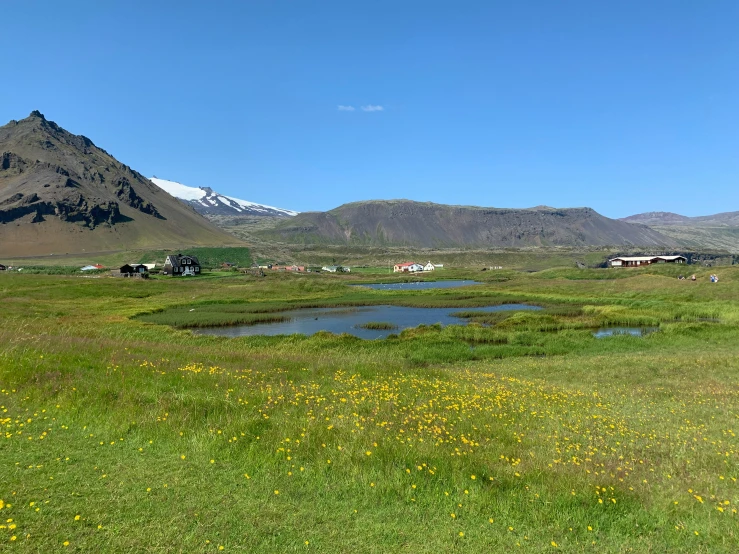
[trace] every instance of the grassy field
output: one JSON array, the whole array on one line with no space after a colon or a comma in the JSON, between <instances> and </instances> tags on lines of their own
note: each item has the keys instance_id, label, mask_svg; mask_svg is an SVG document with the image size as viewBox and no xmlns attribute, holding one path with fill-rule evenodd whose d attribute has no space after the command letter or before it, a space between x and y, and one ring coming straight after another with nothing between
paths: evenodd
<instances>
[{"instance_id":1,"label":"grassy field","mask_svg":"<svg viewBox=\"0 0 739 554\"><path fill-rule=\"evenodd\" d=\"M44 267L48 273L53 267L63 267L68 272L78 271L81 266L98 263L109 268L116 268L126 263L155 263L159 266L163 265L167 255L178 252L171 250L133 250L125 251L73 254L38 257L10 258L3 258L3 264L22 267L26 270L33 267ZM203 267L210 268L220 267L223 262L234 263L241 267L249 267L252 262L250 249L246 247L185 247L180 251L198 257Z\"/></svg>"},{"instance_id":2,"label":"grassy field","mask_svg":"<svg viewBox=\"0 0 739 554\"><path fill-rule=\"evenodd\" d=\"M484 283L473 288L400 292L347 287L371 279L370 275L269 274L263 278L224 273L201 278L132 280L51 275L0 274L0 552L493 552L736 552L739 536L739 267L721 268L719 284L707 282L712 269L695 268L697 283L674 278L686 268L658 267L635 270L552 269L536 273L443 271L443 278L474 278ZM223 338L197 335L175 327L277 318L285 308L382 304L457 307L469 326L426 326L400 331L387 340L365 341L346 335ZM610 325L658 326L660 331L644 337L593 338L592 329ZM480 313L465 308L520 301L545 307L539 312Z\"/></svg>"}]
</instances>

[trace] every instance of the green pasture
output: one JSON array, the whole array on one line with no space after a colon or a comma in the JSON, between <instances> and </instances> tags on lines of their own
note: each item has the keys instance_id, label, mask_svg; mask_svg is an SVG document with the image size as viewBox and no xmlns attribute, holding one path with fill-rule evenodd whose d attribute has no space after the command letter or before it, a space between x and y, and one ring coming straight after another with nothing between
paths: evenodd
<instances>
[{"instance_id":1,"label":"green pasture","mask_svg":"<svg viewBox=\"0 0 739 554\"><path fill-rule=\"evenodd\" d=\"M263 278L227 272L192 278L117 279L101 276L0 274L0 552L424 552L736 552L739 532L739 268L689 268L697 282L677 280L688 268L655 267L635 270L548 269L534 273L450 269L425 278L473 278L482 283L472 287L405 292L349 287L379 277L390 282L403 276L361 274L269 274ZM224 337L194 335L187 327L254 323L279 318L287 308L374 305L456 307L462 324L398 330L386 340L366 341L347 335ZM593 328L623 326L657 326L660 331L644 337L593 338ZM468 308L513 302L542 305L539 312L477 312ZM391 320L367 324L387 329ZM720 283L707 281L717 271Z\"/></svg>"}]
</instances>

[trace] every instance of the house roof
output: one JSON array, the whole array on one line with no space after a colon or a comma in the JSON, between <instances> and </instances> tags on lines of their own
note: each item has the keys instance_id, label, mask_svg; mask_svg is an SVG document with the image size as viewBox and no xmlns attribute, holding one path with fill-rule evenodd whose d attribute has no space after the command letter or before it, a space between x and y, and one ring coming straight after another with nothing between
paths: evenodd
<instances>
[{"instance_id":1,"label":"house roof","mask_svg":"<svg viewBox=\"0 0 739 554\"><path fill-rule=\"evenodd\" d=\"M647 261L651 260L655 258L655 256L633 256L629 257L617 257L610 260L611 261L617 260L626 261Z\"/></svg>"},{"instance_id":2,"label":"house roof","mask_svg":"<svg viewBox=\"0 0 739 554\"><path fill-rule=\"evenodd\" d=\"M194 265L200 265L197 256L178 254L171 254L173 255L168 255L165 261L165 266L168 260L173 267L177 267L181 265L181 260L185 258L191 259Z\"/></svg>"},{"instance_id":3,"label":"house roof","mask_svg":"<svg viewBox=\"0 0 739 554\"><path fill-rule=\"evenodd\" d=\"M646 256L616 257L608 261L622 260L620 261L648 261L658 259L666 260L687 259L683 256L677 255L671 255L669 256Z\"/></svg>"}]
</instances>

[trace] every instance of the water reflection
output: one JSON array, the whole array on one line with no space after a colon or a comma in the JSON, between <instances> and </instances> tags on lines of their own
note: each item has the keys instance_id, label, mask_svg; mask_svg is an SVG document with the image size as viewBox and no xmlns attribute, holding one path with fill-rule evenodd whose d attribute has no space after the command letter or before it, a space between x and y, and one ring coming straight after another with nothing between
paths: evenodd
<instances>
[{"instance_id":1,"label":"water reflection","mask_svg":"<svg viewBox=\"0 0 739 554\"><path fill-rule=\"evenodd\" d=\"M612 327L610 328L605 328L599 329L592 334L597 338L601 338L619 335L644 336L660 330L658 327Z\"/></svg>"}]
</instances>

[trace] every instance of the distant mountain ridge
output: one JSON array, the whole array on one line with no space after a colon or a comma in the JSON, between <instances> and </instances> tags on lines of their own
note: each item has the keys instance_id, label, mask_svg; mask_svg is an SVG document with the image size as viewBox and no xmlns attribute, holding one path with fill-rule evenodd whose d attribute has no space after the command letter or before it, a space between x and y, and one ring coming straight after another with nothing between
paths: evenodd
<instances>
[{"instance_id":1,"label":"distant mountain ridge","mask_svg":"<svg viewBox=\"0 0 739 554\"><path fill-rule=\"evenodd\" d=\"M669 212L647 212L621 218L621 221L659 226L693 226L716 227L726 226L731 227L739 227L739 211L725 212L711 215L691 217Z\"/></svg>"},{"instance_id":2,"label":"distant mountain ridge","mask_svg":"<svg viewBox=\"0 0 739 554\"><path fill-rule=\"evenodd\" d=\"M188 204L200 214L208 216L218 215L223 216L258 216L289 217L296 216L298 212L239 199L217 193L209 187L191 187L178 182L153 177L149 179L155 184L173 196Z\"/></svg>"},{"instance_id":3,"label":"distant mountain ridge","mask_svg":"<svg viewBox=\"0 0 739 554\"><path fill-rule=\"evenodd\" d=\"M326 212L305 212L278 224L274 228L260 233L263 238L297 244L319 244L407 245L421 247L465 247L598 246L621 245L667 247L677 245L674 240L646 226L606 218L589 208L558 209L541 206L529 209L504 209L467 206L454 206L406 200L352 202Z\"/></svg>"},{"instance_id":4,"label":"distant mountain ridge","mask_svg":"<svg viewBox=\"0 0 739 554\"><path fill-rule=\"evenodd\" d=\"M625 217L621 221L644 224L659 232L672 238L680 244L690 248L699 249L708 248L718 250L725 250L734 254L739 253L739 211L733 211L704 216L690 217L668 212L648 212Z\"/></svg>"},{"instance_id":5,"label":"distant mountain ridge","mask_svg":"<svg viewBox=\"0 0 739 554\"><path fill-rule=\"evenodd\" d=\"M8 123L0 128L0 255L7 256L168 247L191 245L211 246L229 244L240 244L239 240L214 226L203 217L97 146L87 137L70 133L46 118L37 110L25 119Z\"/></svg>"}]
</instances>

